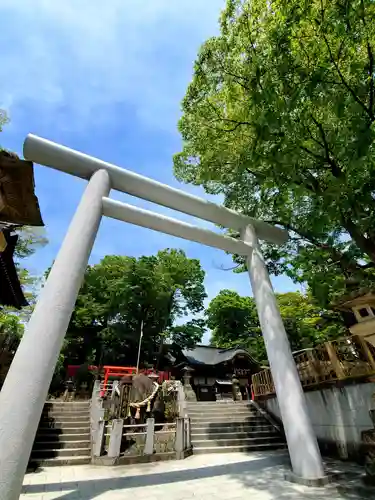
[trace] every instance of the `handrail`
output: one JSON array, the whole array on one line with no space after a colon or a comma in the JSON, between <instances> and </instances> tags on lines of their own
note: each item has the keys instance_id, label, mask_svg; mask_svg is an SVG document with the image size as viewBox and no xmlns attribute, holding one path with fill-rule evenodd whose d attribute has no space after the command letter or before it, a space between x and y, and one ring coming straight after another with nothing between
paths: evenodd
<instances>
[{"instance_id":1,"label":"handrail","mask_svg":"<svg viewBox=\"0 0 375 500\"><path fill-rule=\"evenodd\" d=\"M293 355L301 383L303 388L316 387L326 383L350 379L361 378L375 374L375 351L374 347L360 336L350 336L322 344L310 349L298 352ZM275 391L271 370L268 368L257 373L252 376L252 382L254 397L262 397L274 395Z\"/></svg>"}]
</instances>

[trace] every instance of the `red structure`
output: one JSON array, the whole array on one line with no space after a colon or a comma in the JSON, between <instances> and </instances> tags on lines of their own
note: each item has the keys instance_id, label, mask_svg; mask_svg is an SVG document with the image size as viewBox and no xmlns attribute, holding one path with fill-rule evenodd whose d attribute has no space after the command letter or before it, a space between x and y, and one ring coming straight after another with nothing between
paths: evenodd
<instances>
[{"instance_id":1,"label":"red structure","mask_svg":"<svg viewBox=\"0 0 375 500\"><path fill-rule=\"evenodd\" d=\"M129 367L107 366L103 366L104 374L103 388L101 392L101 397L103 397L106 391L108 381L110 377L115 378L121 378L128 375L135 375L137 370L136 367ZM158 382L161 383L165 380L169 380L170 376L170 373L165 371L156 372L151 369L144 369L139 372L148 375L155 373L158 375Z\"/></svg>"},{"instance_id":2,"label":"red structure","mask_svg":"<svg viewBox=\"0 0 375 500\"><path fill-rule=\"evenodd\" d=\"M137 369L134 367L108 366L104 366L99 369L104 372L103 388L101 392L101 397L103 397L106 391L109 379L110 378L122 378L122 377L136 374ZM170 380L170 372L164 371L155 372L153 369L143 369L138 372L143 373L147 375L154 373L158 376L158 383L162 383L164 380ZM81 365L68 365L67 370L67 378L74 378ZM87 368L93 372L98 372L98 367L91 365Z\"/></svg>"}]
</instances>

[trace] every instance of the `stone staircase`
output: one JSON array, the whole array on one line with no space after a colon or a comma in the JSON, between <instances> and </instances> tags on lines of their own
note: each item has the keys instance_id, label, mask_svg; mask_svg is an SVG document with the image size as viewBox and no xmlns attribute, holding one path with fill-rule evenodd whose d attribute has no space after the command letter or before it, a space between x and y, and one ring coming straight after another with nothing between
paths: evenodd
<instances>
[{"instance_id":1,"label":"stone staircase","mask_svg":"<svg viewBox=\"0 0 375 500\"><path fill-rule=\"evenodd\" d=\"M91 459L90 413L90 401L78 402L69 402L53 401L45 404L29 461L29 468L63 465L77 465L90 463Z\"/></svg>"},{"instance_id":2,"label":"stone staircase","mask_svg":"<svg viewBox=\"0 0 375 500\"><path fill-rule=\"evenodd\" d=\"M187 413L191 420L191 439L194 454L216 453L246 451L276 450L286 447L285 439L279 431L250 402L220 401L216 402L187 402Z\"/></svg>"}]
</instances>

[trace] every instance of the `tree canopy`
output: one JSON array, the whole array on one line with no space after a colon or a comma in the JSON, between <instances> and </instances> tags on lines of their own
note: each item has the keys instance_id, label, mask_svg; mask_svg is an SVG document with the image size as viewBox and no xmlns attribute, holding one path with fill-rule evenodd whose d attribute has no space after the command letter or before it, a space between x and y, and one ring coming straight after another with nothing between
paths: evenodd
<instances>
[{"instance_id":1,"label":"tree canopy","mask_svg":"<svg viewBox=\"0 0 375 500\"><path fill-rule=\"evenodd\" d=\"M280 248L262 245L271 272L278 274L285 273L297 282L306 282L321 304L327 304L351 285L373 283L375 258L375 213L374 208L375 186L374 143L375 97L374 73L375 27L375 3L371 0L287 0L228 0L220 20L220 34L206 41L200 49L194 68L194 75L182 104L183 115L179 123L184 149L174 157L175 174L180 180L205 186L206 192L223 195L225 205L249 215L283 227L290 231L290 241Z\"/></svg>"},{"instance_id":2,"label":"tree canopy","mask_svg":"<svg viewBox=\"0 0 375 500\"><path fill-rule=\"evenodd\" d=\"M206 311L207 325L212 330L211 344L220 347L232 347L240 345L248 349L255 358L264 363L268 360L258 318L254 299L250 297L242 297L237 292L229 290L222 290L210 303ZM285 328L293 351L311 347L323 342L344 335L346 330L339 316L323 310L316 305L308 295L304 295L298 292L290 292L282 294L276 294Z\"/></svg>"},{"instance_id":3,"label":"tree canopy","mask_svg":"<svg viewBox=\"0 0 375 500\"><path fill-rule=\"evenodd\" d=\"M121 256L106 256L96 265L87 268L83 285L79 293L68 331L63 351L71 362L81 363L88 362L99 364L123 363L135 365L141 328L143 332L141 359L142 363L157 364L163 355L165 342L181 348L194 346L202 337L204 330L204 322L199 319L192 319L183 324L175 324L185 316L199 313L203 308L203 301L206 296L203 282L205 274L198 260L187 258L182 250L169 249L158 252L156 256L143 256L138 258Z\"/></svg>"}]
</instances>

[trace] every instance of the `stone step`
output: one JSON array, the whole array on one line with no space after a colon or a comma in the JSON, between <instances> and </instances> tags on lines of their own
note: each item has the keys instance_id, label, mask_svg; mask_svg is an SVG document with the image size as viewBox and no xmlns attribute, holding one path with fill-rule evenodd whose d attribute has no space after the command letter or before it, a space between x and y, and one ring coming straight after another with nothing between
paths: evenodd
<instances>
[{"instance_id":1,"label":"stone step","mask_svg":"<svg viewBox=\"0 0 375 500\"><path fill-rule=\"evenodd\" d=\"M233 398L227 398L229 399L224 399L213 401L186 401L187 404L192 405L214 405L233 404L237 405L242 404L253 404L253 402L249 399L243 399L235 401L234 402Z\"/></svg>"},{"instance_id":2,"label":"stone step","mask_svg":"<svg viewBox=\"0 0 375 500\"><path fill-rule=\"evenodd\" d=\"M250 409L256 410L256 409L253 405L245 404L218 404L210 405L199 404L195 405L186 405L186 406L189 410L204 411L213 411L236 410L247 409L252 410Z\"/></svg>"},{"instance_id":3,"label":"stone step","mask_svg":"<svg viewBox=\"0 0 375 500\"><path fill-rule=\"evenodd\" d=\"M233 438L227 437L216 439L212 439L212 437L204 439L192 439L192 444L194 449L197 448L215 446L242 446L249 445L249 446L261 444L270 444L280 441L280 436L276 435L275 436L255 437L237 438Z\"/></svg>"},{"instance_id":4,"label":"stone step","mask_svg":"<svg viewBox=\"0 0 375 500\"><path fill-rule=\"evenodd\" d=\"M55 432L54 433L55 429L49 429L44 432L38 433L36 435L35 442L41 442L39 441L45 442L76 441L80 439L84 441L90 441L91 437L90 432L82 433L80 428L79 430L81 432L74 433L70 433L71 429L69 428L69 433Z\"/></svg>"},{"instance_id":5,"label":"stone step","mask_svg":"<svg viewBox=\"0 0 375 500\"><path fill-rule=\"evenodd\" d=\"M249 400L234 401L231 399L229 400L207 401L186 401L186 405L189 406L230 406L249 405L253 405L253 401Z\"/></svg>"},{"instance_id":6,"label":"stone step","mask_svg":"<svg viewBox=\"0 0 375 500\"><path fill-rule=\"evenodd\" d=\"M44 441L35 440L33 447L33 451L44 450L59 449L78 449L76 448L85 449L90 448L91 444L91 440L81 440L83 439L75 440L64 440L65 436L62 436L62 439L57 441L53 440L48 441ZM77 434L75 437L77 438Z\"/></svg>"},{"instance_id":7,"label":"stone step","mask_svg":"<svg viewBox=\"0 0 375 500\"><path fill-rule=\"evenodd\" d=\"M261 418L240 420L235 419L222 421L224 420L213 421L191 420L191 428L198 427L204 427L208 428L217 427L233 428L244 427L252 427L267 426L271 425L267 420Z\"/></svg>"},{"instance_id":8,"label":"stone step","mask_svg":"<svg viewBox=\"0 0 375 500\"><path fill-rule=\"evenodd\" d=\"M39 425L37 432L37 435L53 434L56 435L75 434L79 434L83 435L89 433L90 435L90 426L86 424L84 425L79 425L73 426L69 423L68 426L63 428L61 427L47 426Z\"/></svg>"},{"instance_id":9,"label":"stone step","mask_svg":"<svg viewBox=\"0 0 375 500\"><path fill-rule=\"evenodd\" d=\"M239 415L231 415L233 416L223 418L222 416L217 416L213 417L208 416L191 418L192 424L199 423L207 423L205 424L214 423L221 423L225 424L236 423L247 423L268 422L264 418L258 415L257 416Z\"/></svg>"},{"instance_id":10,"label":"stone step","mask_svg":"<svg viewBox=\"0 0 375 500\"><path fill-rule=\"evenodd\" d=\"M80 414L74 415L63 413L65 414L50 414L42 415L41 420L43 422L54 421L69 422L73 421L82 422L89 422L90 420L89 414Z\"/></svg>"},{"instance_id":11,"label":"stone step","mask_svg":"<svg viewBox=\"0 0 375 500\"><path fill-rule=\"evenodd\" d=\"M286 445L284 442L280 441L269 444L238 445L236 446L211 446L197 447L193 447L193 454L196 455L200 454L217 453L223 453L246 452L265 451L270 450L285 449Z\"/></svg>"},{"instance_id":12,"label":"stone step","mask_svg":"<svg viewBox=\"0 0 375 500\"><path fill-rule=\"evenodd\" d=\"M198 440L209 439L213 440L222 439L235 439L258 438L280 436L274 429L272 430L263 431L243 432L228 431L216 432L197 432L191 433L191 440Z\"/></svg>"},{"instance_id":13,"label":"stone step","mask_svg":"<svg viewBox=\"0 0 375 500\"><path fill-rule=\"evenodd\" d=\"M31 460L40 458L41 459L53 458L58 457L67 457L78 456L82 457L86 456L91 457L91 451L90 447L84 447L82 448L59 448L37 449L33 449L31 453Z\"/></svg>"},{"instance_id":14,"label":"stone step","mask_svg":"<svg viewBox=\"0 0 375 500\"><path fill-rule=\"evenodd\" d=\"M91 463L91 456L72 456L70 457L60 457L37 459L32 459L29 461L28 468L29 470L35 468L46 467L76 465L86 465Z\"/></svg>"},{"instance_id":15,"label":"stone step","mask_svg":"<svg viewBox=\"0 0 375 500\"><path fill-rule=\"evenodd\" d=\"M91 403L88 399L88 401L78 402L57 402L59 401L53 402L46 402L44 406L45 409L49 409L53 408L58 409L63 409L66 411L71 411L78 410L89 409L91 405Z\"/></svg>"},{"instance_id":16,"label":"stone step","mask_svg":"<svg viewBox=\"0 0 375 500\"><path fill-rule=\"evenodd\" d=\"M228 433L237 432L243 432L247 434L260 431L266 431L270 432L273 431L278 432L273 426L262 423L258 425L250 425L238 423L233 424L229 425L225 423L215 424L211 425L203 424L195 424L191 425L191 433L215 433L219 434L224 432Z\"/></svg>"},{"instance_id":17,"label":"stone step","mask_svg":"<svg viewBox=\"0 0 375 500\"><path fill-rule=\"evenodd\" d=\"M61 421L53 420L55 421L45 422L41 422L39 426L39 429L46 429L50 428L63 429L81 428L82 432L86 432L90 430L90 423L85 420L81 422L75 421L75 420L67 422L65 421Z\"/></svg>"},{"instance_id":18,"label":"stone step","mask_svg":"<svg viewBox=\"0 0 375 500\"><path fill-rule=\"evenodd\" d=\"M242 417L249 416L249 417L260 416L256 411L252 411L247 409L239 409L235 411L225 410L211 412L207 411L198 411L194 410L192 411L188 410L188 416L192 419L203 417L212 418L223 418L223 419L234 416L238 416Z\"/></svg>"},{"instance_id":19,"label":"stone step","mask_svg":"<svg viewBox=\"0 0 375 500\"><path fill-rule=\"evenodd\" d=\"M73 410L67 411L63 409L56 409L46 410L44 409L42 413L42 418L51 416L51 417L55 418L58 416L75 417L79 417L90 418L90 410L85 410L87 409L81 410Z\"/></svg>"}]
</instances>

